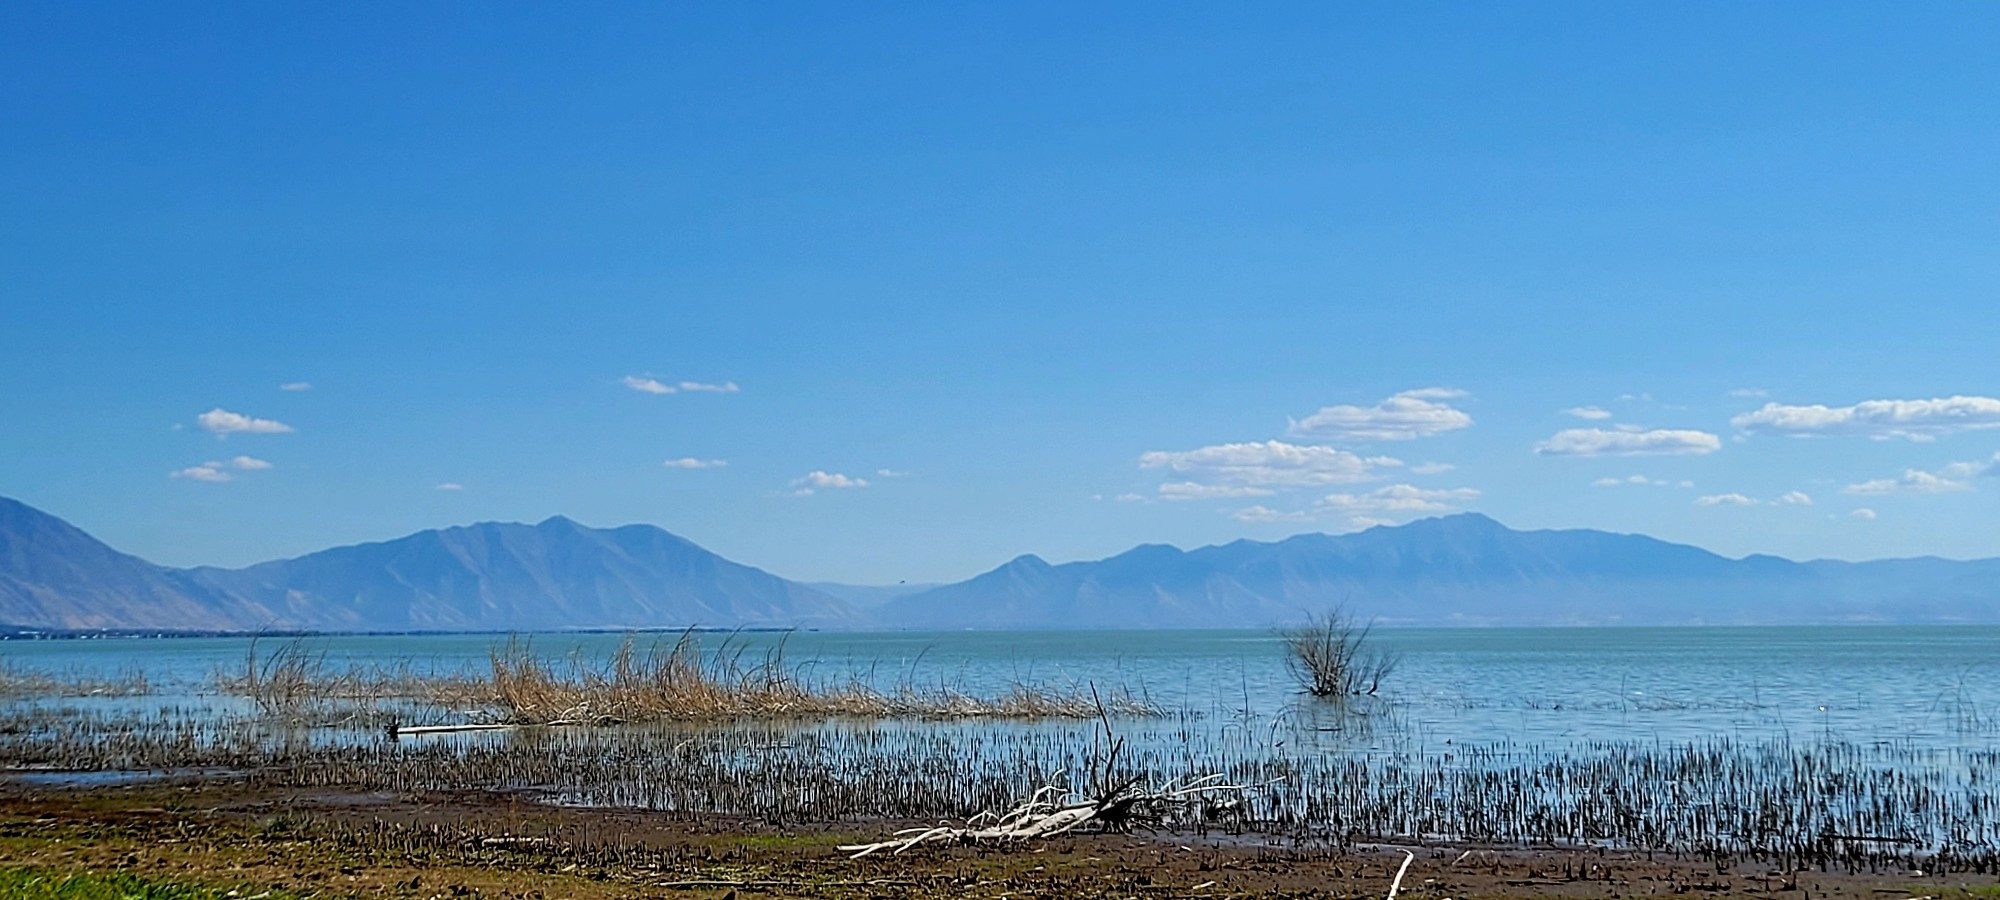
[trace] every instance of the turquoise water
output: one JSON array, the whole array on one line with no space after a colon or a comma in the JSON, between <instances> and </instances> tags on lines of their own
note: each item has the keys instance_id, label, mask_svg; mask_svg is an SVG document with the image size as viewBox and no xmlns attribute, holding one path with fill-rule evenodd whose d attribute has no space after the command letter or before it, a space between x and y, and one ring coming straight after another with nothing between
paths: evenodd
<instances>
[{"instance_id":1,"label":"turquoise water","mask_svg":"<svg viewBox=\"0 0 2000 900\"><path fill-rule=\"evenodd\" d=\"M1560 747L1599 741L1681 742L1713 737L1891 742L1938 749L1992 747L2000 725L2000 627L1864 627L1712 628L1583 629L1382 629L1371 640L1402 660L1382 689L1381 725L1419 744L1516 742ZM755 664L782 646L784 665L808 680L837 683L855 678L885 689L907 683L990 695L1019 683L1067 689L1129 690L1218 731L1248 720L1318 721L1317 702L1299 695L1285 672L1279 640L1268 631L770 633L702 636L704 650ZM153 704L214 703L216 672L241 670L251 641L240 638L126 638L96 640L0 641L0 663L13 670L98 678L142 670L155 689L149 698L101 702ZM408 666L420 672L481 671L503 635L324 636L305 640L332 668ZM618 634L524 634L536 653L553 658L603 659L628 638ZM641 648L676 635L633 635Z\"/></svg>"}]
</instances>

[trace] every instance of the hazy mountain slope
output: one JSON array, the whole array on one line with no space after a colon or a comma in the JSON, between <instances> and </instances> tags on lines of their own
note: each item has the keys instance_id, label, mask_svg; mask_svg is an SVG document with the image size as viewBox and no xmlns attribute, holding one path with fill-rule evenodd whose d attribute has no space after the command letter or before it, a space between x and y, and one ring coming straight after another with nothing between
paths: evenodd
<instances>
[{"instance_id":1,"label":"hazy mountain slope","mask_svg":"<svg viewBox=\"0 0 2000 900\"><path fill-rule=\"evenodd\" d=\"M644 525L592 530L560 516L535 525L487 523L412 534L396 540L343 547L240 569L168 569L119 553L60 519L0 497L0 624L30 628L308 629L347 630L502 630L594 627L775 626L852 624L851 605L833 596L723 558L658 528Z\"/></svg>"},{"instance_id":2,"label":"hazy mountain slope","mask_svg":"<svg viewBox=\"0 0 2000 900\"><path fill-rule=\"evenodd\" d=\"M639 525L599 531L558 516L535 525L488 523L422 532L392 541L349 546L237 570L202 569L200 579L274 609L282 621L313 628L506 629L843 624L853 615L845 601L753 568L734 563L656 527Z\"/></svg>"},{"instance_id":3,"label":"hazy mountain slope","mask_svg":"<svg viewBox=\"0 0 2000 900\"><path fill-rule=\"evenodd\" d=\"M857 585L832 582L805 582L804 586L843 600L858 610L873 609L897 598L917 593L940 586L936 583L927 583L884 585Z\"/></svg>"},{"instance_id":4,"label":"hazy mountain slope","mask_svg":"<svg viewBox=\"0 0 2000 900\"><path fill-rule=\"evenodd\" d=\"M265 614L241 598L218 593L186 575L116 551L68 523L12 499L0 498L0 624L40 628L134 628L227 629L256 627Z\"/></svg>"},{"instance_id":5,"label":"hazy mountain slope","mask_svg":"<svg viewBox=\"0 0 2000 900\"><path fill-rule=\"evenodd\" d=\"M0 497L0 626L67 628L442 630L805 625L908 628L1103 627L1263 627L1339 603L1383 624L1690 624L1842 622L2000 622L2000 559L1957 561L1927 558L1861 562L1794 562L1765 555L1734 559L1652 538L1587 530L1515 531L1479 514L1456 515L1343 535L1305 534L1275 542L1240 541L1188 551L1145 544L1107 559L1054 565L1029 554L957 585L818 589L732 562L654 526L591 529L559 516L534 525L489 523L420 532L389 541L348 546L240 569L170 570L118 552L59 519Z\"/></svg>"},{"instance_id":6,"label":"hazy mountain slope","mask_svg":"<svg viewBox=\"0 0 2000 900\"><path fill-rule=\"evenodd\" d=\"M914 627L1085 627L1262 626L1337 604L1387 624L1696 624L1868 621L2000 621L2000 560L1958 562L1934 559L1799 563L1763 555L1733 560L1703 550L1646 537L1585 530L1516 532L1483 515L1462 514L1343 535L1307 534L1272 543L1241 541L1189 551L1149 544L1105 560L1054 565L1026 556L975 578L890 602L879 613L880 621Z\"/></svg>"}]
</instances>

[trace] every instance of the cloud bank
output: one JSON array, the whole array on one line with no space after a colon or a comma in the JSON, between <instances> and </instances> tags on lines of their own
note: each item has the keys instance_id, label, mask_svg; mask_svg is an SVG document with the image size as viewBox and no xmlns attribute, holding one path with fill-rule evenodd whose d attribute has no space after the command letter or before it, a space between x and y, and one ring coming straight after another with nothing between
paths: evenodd
<instances>
[{"instance_id":1,"label":"cloud bank","mask_svg":"<svg viewBox=\"0 0 2000 900\"><path fill-rule=\"evenodd\" d=\"M1466 396L1465 392L1448 388L1426 388L1398 393L1371 407L1344 405L1324 407L1303 419L1291 420L1287 432L1289 436L1352 441L1397 441L1424 438L1472 426L1473 417L1443 401Z\"/></svg>"},{"instance_id":2,"label":"cloud bank","mask_svg":"<svg viewBox=\"0 0 2000 900\"><path fill-rule=\"evenodd\" d=\"M1592 457L1597 456L1679 455L1703 455L1717 451L1722 446L1719 437L1703 431L1686 429L1656 429L1652 430L1579 428L1559 431L1549 439L1535 445L1535 452L1542 455Z\"/></svg>"},{"instance_id":3,"label":"cloud bank","mask_svg":"<svg viewBox=\"0 0 2000 900\"><path fill-rule=\"evenodd\" d=\"M1801 437L1860 436L1881 440L1896 438L1927 442L1945 434L2000 427L2000 399L1962 395L1943 398L1900 400L1872 400L1845 407L1767 403L1761 409L1733 417L1730 424L1745 432Z\"/></svg>"}]
</instances>

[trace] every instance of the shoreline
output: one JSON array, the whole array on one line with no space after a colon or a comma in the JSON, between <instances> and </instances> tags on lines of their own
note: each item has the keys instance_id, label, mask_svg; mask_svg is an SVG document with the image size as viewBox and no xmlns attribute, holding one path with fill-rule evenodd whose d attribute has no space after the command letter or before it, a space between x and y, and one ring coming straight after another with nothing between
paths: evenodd
<instances>
[{"instance_id":1,"label":"shoreline","mask_svg":"<svg viewBox=\"0 0 2000 900\"><path fill-rule=\"evenodd\" d=\"M1076 834L1025 844L935 847L849 860L835 845L884 835L907 822L855 820L819 825L777 825L743 817L683 817L638 810L551 806L510 792L455 791L408 794L269 788L235 777L88 786L31 784L0 776L0 867L54 875L118 872L146 880L254 895L265 890L303 896L626 898L649 897L1113 897L1156 896L1288 898L1384 896L1407 846L1416 856L1397 896L1462 900L1521 897L1608 898L1676 895L1862 900L1899 896L1964 900L2000 894L2000 876L1990 872L1929 877L1906 870L1779 872L1752 860L1724 864L1657 853L1589 848L1373 843L1338 849L1185 834Z\"/></svg>"}]
</instances>

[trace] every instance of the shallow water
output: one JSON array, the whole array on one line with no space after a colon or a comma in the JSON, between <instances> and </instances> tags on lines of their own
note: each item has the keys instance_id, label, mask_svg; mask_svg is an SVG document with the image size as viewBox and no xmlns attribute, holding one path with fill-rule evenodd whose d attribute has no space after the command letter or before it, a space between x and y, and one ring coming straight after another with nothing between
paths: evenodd
<instances>
[{"instance_id":1,"label":"shallow water","mask_svg":"<svg viewBox=\"0 0 2000 900\"><path fill-rule=\"evenodd\" d=\"M2000 723L2000 627L1892 627L1524 629L1381 629L1371 639L1402 661L1381 692L1385 713L1377 721L1412 746L1506 742L1558 748L1600 741L1685 742L1713 737L1895 743L1926 749L1978 749L1992 746ZM1312 732L1321 716L1317 702L1301 697L1285 672L1279 640L1268 631L775 633L703 634L704 651L754 664L781 648L786 667L809 681L838 684L854 678L880 688L943 686L975 695L996 694L1017 683L1062 688L1126 689L1176 713L1191 713L1198 729L1219 733L1246 721L1287 720ZM79 707L236 711L240 703L214 694L216 673L241 670L252 643L245 638L128 638L95 640L0 641L0 666L61 676L110 678L137 669L153 684L152 695L138 698L69 698L62 703ZM406 666L419 673L480 672L507 636L480 634L307 637L306 645L325 654L329 669ZM602 661L628 638L619 634L523 634L537 654ZM670 644L678 635L633 635L642 650L654 641Z\"/></svg>"}]
</instances>

